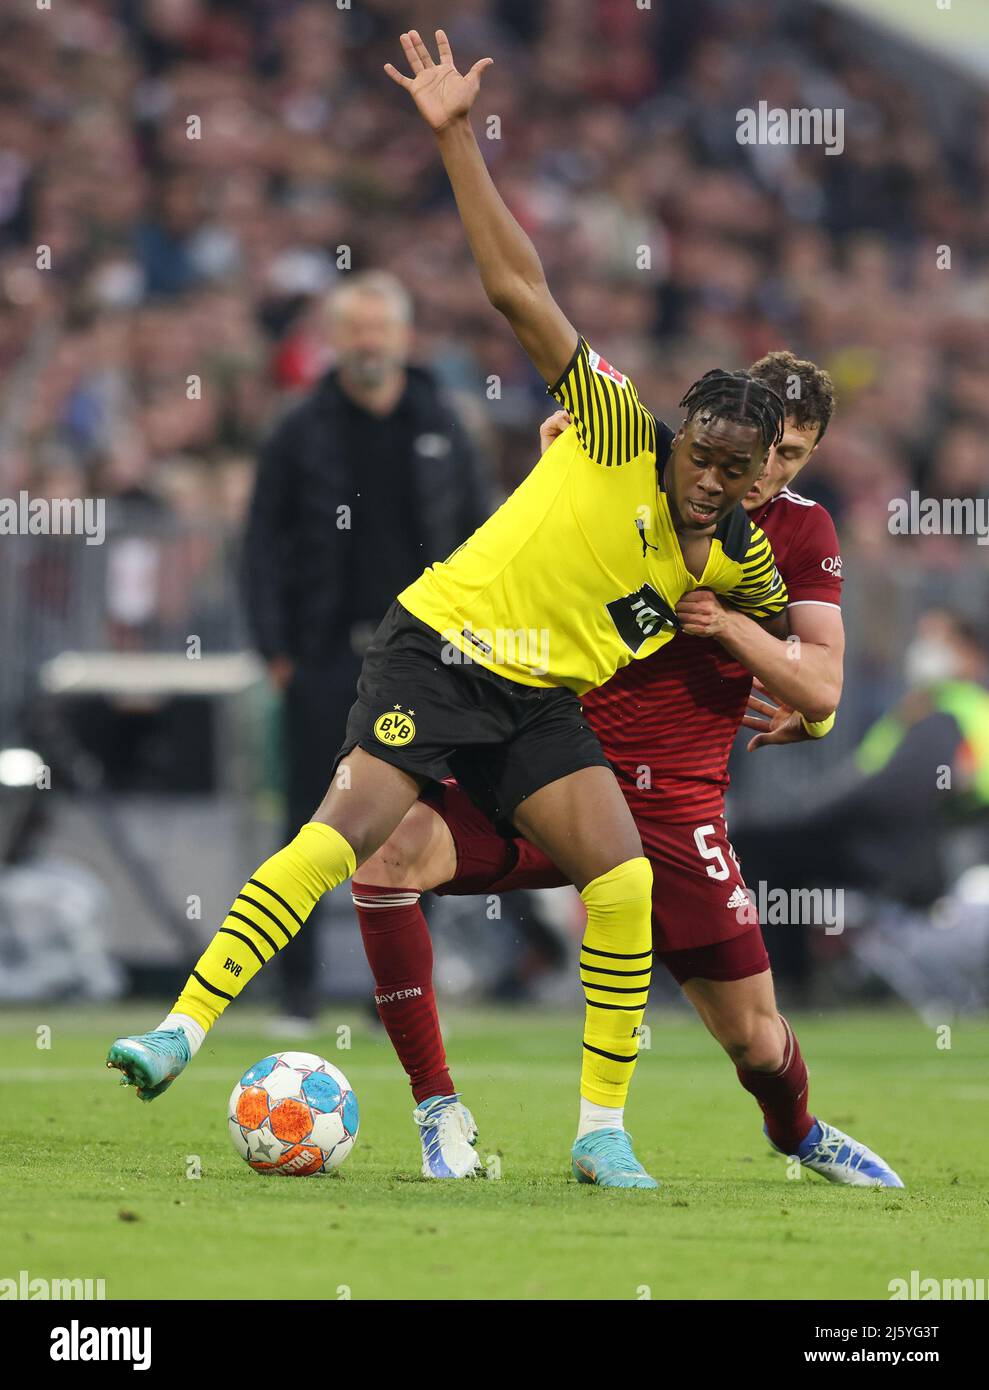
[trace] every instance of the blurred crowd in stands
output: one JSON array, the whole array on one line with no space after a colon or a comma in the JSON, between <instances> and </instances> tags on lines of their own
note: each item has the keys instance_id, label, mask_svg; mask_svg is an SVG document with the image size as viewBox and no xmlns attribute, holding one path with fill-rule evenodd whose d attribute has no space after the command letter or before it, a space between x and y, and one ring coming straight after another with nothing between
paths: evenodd
<instances>
[{"instance_id":1,"label":"blurred crowd in stands","mask_svg":"<svg viewBox=\"0 0 989 1390\"><path fill-rule=\"evenodd\" d=\"M490 53L476 122L499 186L537 245L556 296L590 342L631 376L655 413L675 420L682 390L708 366L740 367L770 348L785 345L826 365L835 378L840 411L804 490L831 505L845 542L871 547L912 545L887 535L888 501L917 487L928 496L984 496L989 490L989 97L975 91L945 116L919 67L913 83L884 71L879 46L867 53L846 20L823 4L762 0L484 0L189 0L60 0L49 9L8 5L0 18L0 494L99 495L209 523L239 525L250 491L258 443L282 410L329 366L324 297L349 269L390 268L415 299L419 353L457 393L505 489L523 475L537 451L537 426L550 403L520 350L482 295L432 141L381 65L401 61L398 33L443 25L464 64ZM768 105L842 107L845 150L737 144L736 111ZM973 540L924 538L915 555L951 564Z\"/></svg>"}]
</instances>

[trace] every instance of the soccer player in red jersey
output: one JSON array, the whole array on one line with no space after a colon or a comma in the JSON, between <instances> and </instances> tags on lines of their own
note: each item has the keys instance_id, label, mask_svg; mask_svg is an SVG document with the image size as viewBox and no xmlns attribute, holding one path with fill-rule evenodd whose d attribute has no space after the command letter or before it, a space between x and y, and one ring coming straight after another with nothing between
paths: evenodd
<instances>
[{"instance_id":1,"label":"soccer player in red jersey","mask_svg":"<svg viewBox=\"0 0 989 1390\"><path fill-rule=\"evenodd\" d=\"M848 1185L903 1186L896 1174L873 1151L808 1113L807 1069L792 1028L777 1010L769 961L756 915L727 834L723 810L729 755L741 723L759 729L748 748L825 734L841 693L844 638L840 611L841 561L836 531L827 510L789 487L819 444L834 409L830 378L812 363L776 351L750 368L789 403L784 436L744 502L751 519L769 535L789 596L790 639L782 641L705 590L693 591L676 606L681 631L660 653L620 670L607 684L583 697L583 708L618 776L653 870L653 938L655 958L666 966L735 1066L740 1083L758 1101L772 1145L830 1180ZM427 924L418 902L422 891L464 895L556 886L567 881L536 846L489 821L452 781L427 791L376 856L363 865L352 891L372 972L378 1012L411 1080L427 1177L463 1177L478 1170L473 1119L456 1094L445 1059L432 985L432 954ZM595 986L601 1008L622 1008L621 974L583 955L581 973L614 982ZM747 713L754 676L784 704L776 714ZM578 1138L600 1126L623 1127L623 1113L586 1115L583 1104ZM569 422L561 411L542 427L543 447ZM591 1177L578 1165L593 1165L593 1143L584 1142L574 1166L578 1179Z\"/></svg>"}]
</instances>

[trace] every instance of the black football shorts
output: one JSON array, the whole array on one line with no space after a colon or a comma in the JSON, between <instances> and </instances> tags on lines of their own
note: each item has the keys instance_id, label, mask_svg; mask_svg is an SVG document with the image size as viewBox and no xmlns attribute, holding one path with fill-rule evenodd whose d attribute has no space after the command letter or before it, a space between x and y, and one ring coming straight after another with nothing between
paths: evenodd
<instances>
[{"instance_id":1,"label":"black football shorts","mask_svg":"<svg viewBox=\"0 0 989 1390\"><path fill-rule=\"evenodd\" d=\"M490 672L444 641L441 635L395 602L388 611L366 652L343 743L334 766L356 746L410 774L437 782L454 775L478 807L494 821L506 823L519 803L544 786L585 767L609 765L595 733L585 719L577 695L565 687L542 688L526 686Z\"/></svg>"}]
</instances>

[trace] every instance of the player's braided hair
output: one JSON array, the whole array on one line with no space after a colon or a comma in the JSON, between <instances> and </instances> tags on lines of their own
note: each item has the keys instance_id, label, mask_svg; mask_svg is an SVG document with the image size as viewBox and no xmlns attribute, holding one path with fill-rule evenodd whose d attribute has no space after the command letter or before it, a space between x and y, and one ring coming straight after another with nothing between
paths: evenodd
<instances>
[{"instance_id":1,"label":"player's braided hair","mask_svg":"<svg viewBox=\"0 0 989 1390\"><path fill-rule=\"evenodd\" d=\"M744 371L729 372L722 369L712 369L691 385L679 404L686 409L686 420L690 421L703 412L713 417L756 426L767 451L782 439L785 416L785 402L772 387Z\"/></svg>"}]
</instances>

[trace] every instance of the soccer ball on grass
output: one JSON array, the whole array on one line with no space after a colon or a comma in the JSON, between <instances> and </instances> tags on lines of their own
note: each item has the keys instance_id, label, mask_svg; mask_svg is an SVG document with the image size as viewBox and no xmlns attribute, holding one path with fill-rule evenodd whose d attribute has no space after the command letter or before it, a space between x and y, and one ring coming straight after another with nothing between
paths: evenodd
<instances>
[{"instance_id":1,"label":"soccer ball on grass","mask_svg":"<svg viewBox=\"0 0 989 1390\"><path fill-rule=\"evenodd\" d=\"M359 1125L359 1110L356 1096L342 1071L315 1054L290 1051L269 1055L247 1070L234 1087L228 1105L228 1128L236 1151L255 1171L290 1176L326 1175L338 1169L355 1144Z\"/></svg>"}]
</instances>

